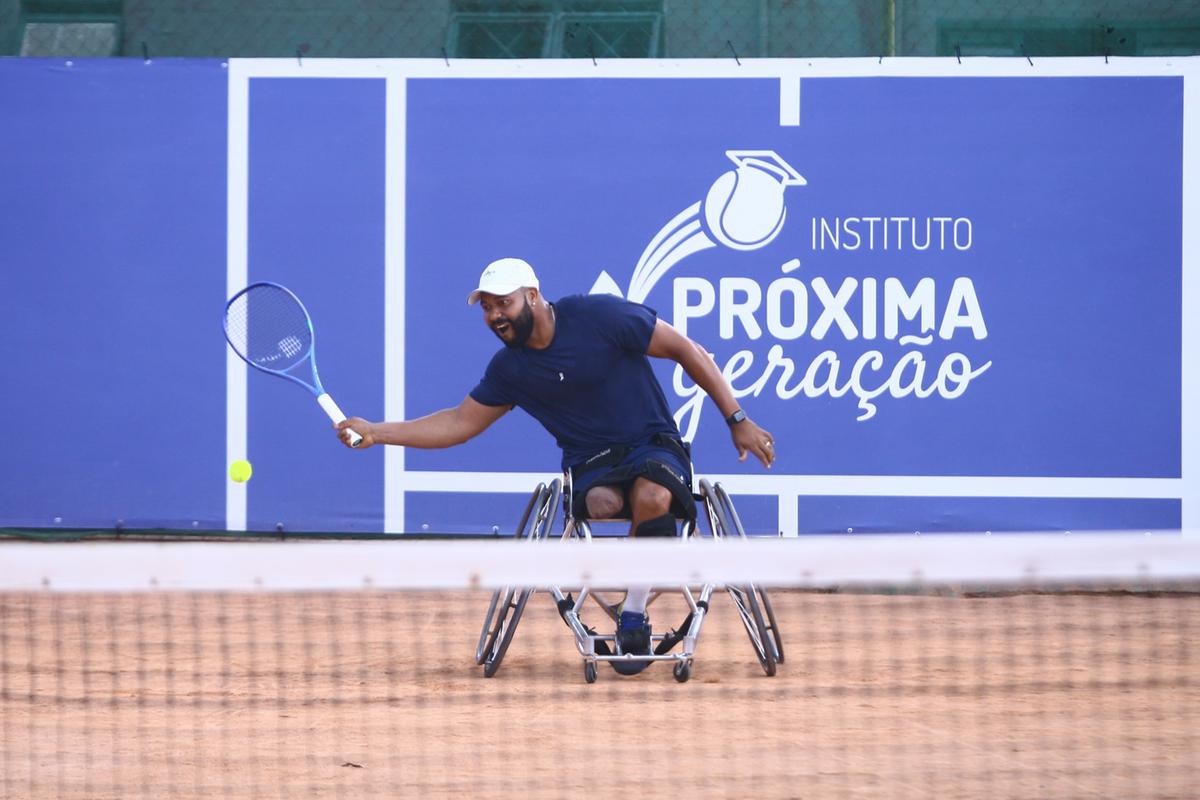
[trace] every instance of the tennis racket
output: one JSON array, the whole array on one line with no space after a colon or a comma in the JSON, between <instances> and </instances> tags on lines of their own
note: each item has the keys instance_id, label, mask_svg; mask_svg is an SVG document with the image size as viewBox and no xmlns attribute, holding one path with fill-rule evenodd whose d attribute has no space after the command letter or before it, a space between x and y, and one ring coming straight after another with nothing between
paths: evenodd
<instances>
[{"instance_id":1,"label":"tennis racket","mask_svg":"<svg viewBox=\"0 0 1200 800\"><path fill-rule=\"evenodd\" d=\"M225 337L236 354L252 367L269 374L288 379L312 392L320 406L335 424L347 418L323 387L317 371L313 323L305 307L295 294L282 285L268 282L257 282L246 287L231 298L226 305L223 324ZM355 448L361 443L362 437L351 429L350 444Z\"/></svg>"}]
</instances>

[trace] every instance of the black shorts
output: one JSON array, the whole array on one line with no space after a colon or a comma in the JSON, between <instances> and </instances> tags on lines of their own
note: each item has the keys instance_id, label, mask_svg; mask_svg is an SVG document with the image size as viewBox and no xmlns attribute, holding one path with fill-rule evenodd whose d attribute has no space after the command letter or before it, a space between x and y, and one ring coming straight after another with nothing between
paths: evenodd
<instances>
[{"instance_id":1,"label":"black shorts","mask_svg":"<svg viewBox=\"0 0 1200 800\"><path fill-rule=\"evenodd\" d=\"M635 445L611 448L572 468L572 507L577 518L587 519L586 495L590 489L600 486L611 486L620 489L625 496L625 505L618 517L628 519L631 515L627 493L636 479L645 478L665 487L672 492L671 514L686 519L695 519L696 511L692 488L691 466L685 445L677 439L657 435L653 440Z\"/></svg>"}]
</instances>

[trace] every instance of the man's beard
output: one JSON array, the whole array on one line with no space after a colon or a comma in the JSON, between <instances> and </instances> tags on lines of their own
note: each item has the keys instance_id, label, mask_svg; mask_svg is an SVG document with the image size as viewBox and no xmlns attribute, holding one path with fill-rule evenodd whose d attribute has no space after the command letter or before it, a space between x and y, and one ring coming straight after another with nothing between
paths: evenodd
<instances>
[{"instance_id":1,"label":"man's beard","mask_svg":"<svg viewBox=\"0 0 1200 800\"><path fill-rule=\"evenodd\" d=\"M534 326L534 321L531 307L527 300L522 310L514 319L503 318L502 322L507 322L512 330L512 339L505 341L493 327L493 332L508 348L516 348L524 346L532 334Z\"/></svg>"}]
</instances>

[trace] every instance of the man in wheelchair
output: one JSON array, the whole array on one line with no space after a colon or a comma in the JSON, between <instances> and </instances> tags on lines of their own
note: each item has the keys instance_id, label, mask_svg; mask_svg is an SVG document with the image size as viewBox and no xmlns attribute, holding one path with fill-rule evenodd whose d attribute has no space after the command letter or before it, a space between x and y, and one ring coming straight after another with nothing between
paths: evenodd
<instances>
[{"instance_id":1,"label":"man in wheelchair","mask_svg":"<svg viewBox=\"0 0 1200 800\"><path fill-rule=\"evenodd\" d=\"M487 265L467 303L480 303L485 323L505 346L494 355L478 385L456 406L414 420L372 423L356 416L334 426L346 446L352 429L363 438L358 450L378 443L421 448L448 448L477 436L516 405L539 421L563 449L562 467L572 475L572 506L577 517L597 519L629 519L631 537L676 536L676 518L695 518L690 457L647 357L665 358L677 362L715 403L728 424L740 461L750 453L769 469L775 458L774 438L741 411L729 384L706 351L660 318L652 308L609 295L569 296L551 304L541 295L539 281L528 262L506 257ZM645 609L650 588L631 586L621 610L616 637L624 653L649 654L651 630Z\"/></svg>"}]
</instances>

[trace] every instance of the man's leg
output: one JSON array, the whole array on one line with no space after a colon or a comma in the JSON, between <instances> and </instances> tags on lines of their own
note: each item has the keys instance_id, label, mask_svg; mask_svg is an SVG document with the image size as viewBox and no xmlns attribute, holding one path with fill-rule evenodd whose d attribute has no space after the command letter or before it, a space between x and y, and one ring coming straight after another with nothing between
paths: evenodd
<instances>
[{"instance_id":1,"label":"man's leg","mask_svg":"<svg viewBox=\"0 0 1200 800\"><path fill-rule=\"evenodd\" d=\"M650 587L629 587L623 604L617 634L621 652L642 654L649 653L651 632L645 612ZM625 507L625 498L621 489L614 486L598 486L590 489L585 496L588 516L594 519L611 519L621 514ZM625 662L612 665L619 672L629 675L636 674L648 666L649 662ZM638 512L634 510L636 520ZM638 483L645 482L638 478ZM644 505L642 511L648 510Z\"/></svg>"},{"instance_id":2,"label":"man's leg","mask_svg":"<svg viewBox=\"0 0 1200 800\"><path fill-rule=\"evenodd\" d=\"M675 522L669 511L672 498L670 491L661 485L644 478L637 478L630 490L630 505L632 512L630 535L634 537L643 536L672 536L675 531ZM644 614L650 587L630 587L624 606L625 611Z\"/></svg>"},{"instance_id":3,"label":"man's leg","mask_svg":"<svg viewBox=\"0 0 1200 800\"><path fill-rule=\"evenodd\" d=\"M670 512L672 497L671 491L660 484L645 478L637 478L629 489L628 508L631 514L631 536L674 536L676 532L675 521ZM617 631L617 638L621 652L632 654L650 654L652 630L646 612L650 586L630 586L622 606ZM626 498L622 490L615 486L598 486L588 490L585 496L588 516L594 518L614 518L626 510ZM612 665L619 672L630 676L641 671L651 662L617 662Z\"/></svg>"},{"instance_id":4,"label":"man's leg","mask_svg":"<svg viewBox=\"0 0 1200 800\"><path fill-rule=\"evenodd\" d=\"M629 500L632 517L630 535L636 538L639 534L639 526L649 521L654 529L642 530L641 535L672 535L662 523L670 514L672 494L666 487L645 478L637 478L631 487ZM620 515L625 506L624 494L617 486L599 486L589 489L585 497L588 517L595 519L610 519ZM670 517L671 529L674 530L674 518Z\"/></svg>"},{"instance_id":5,"label":"man's leg","mask_svg":"<svg viewBox=\"0 0 1200 800\"><path fill-rule=\"evenodd\" d=\"M637 478L631 487L629 499L632 512L632 520L630 534L635 537L639 535L639 526L648 522L656 528L665 528L663 517L669 517L672 496L671 491L664 486L644 478ZM657 535L659 530L643 530L641 535ZM674 518L670 517L671 530L674 530Z\"/></svg>"},{"instance_id":6,"label":"man's leg","mask_svg":"<svg viewBox=\"0 0 1200 800\"><path fill-rule=\"evenodd\" d=\"M624 507L624 495L618 487L610 486L600 486L589 489L585 497L588 517L594 519L610 519L620 515Z\"/></svg>"},{"instance_id":7,"label":"man's leg","mask_svg":"<svg viewBox=\"0 0 1200 800\"><path fill-rule=\"evenodd\" d=\"M630 535L636 537L674 535L676 522L670 512L671 492L661 485L644 478L637 478L630 490L629 503L632 514ZM650 590L649 586L630 586L623 604L617 634L622 653L646 654L650 653L651 629L646 611ZM650 662L640 662L638 672Z\"/></svg>"}]
</instances>

